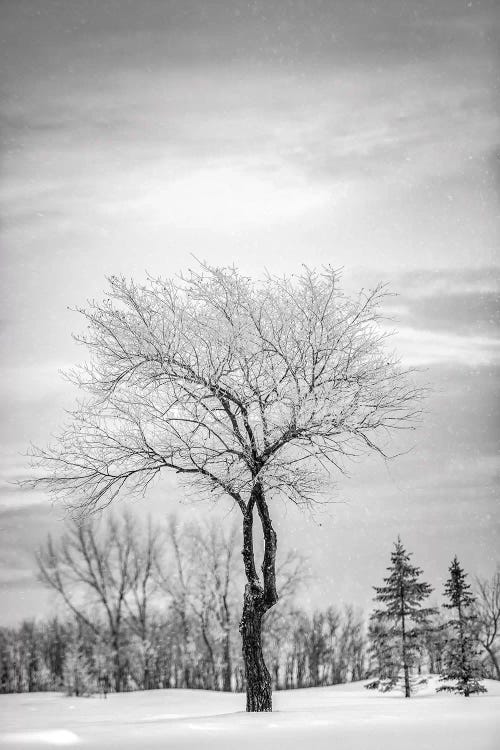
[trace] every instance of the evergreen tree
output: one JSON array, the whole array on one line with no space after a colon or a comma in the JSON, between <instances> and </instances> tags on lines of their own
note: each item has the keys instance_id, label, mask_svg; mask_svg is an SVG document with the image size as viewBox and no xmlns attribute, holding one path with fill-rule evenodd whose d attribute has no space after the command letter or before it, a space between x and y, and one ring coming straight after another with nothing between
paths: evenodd
<instances>
[{"instance_id":1,"label":"evergreen tree","mask_svg":"<svg viewBox=\"0 0 500 750\"><path fill-rule=\"evenodd\" d=\"M446 646L444 660L444 673L441 678L442 682L454 682L440 687L437 691L447 691L462 694L467 697L474 693L486 692L486 688L480 682L482 672L474 627L475 614L473 608L476 598L472 595L470 585L466 582L467 574L463 571L456 556L449 567L450 577L446 582L444 594L448 598L448 602L443 605L446 609L455 610L456 616L448 620L447 625L449 635Z\"/></svg>"},{"instance_id":2,"label":"evergreen tree","mask_svg":"<svg viewBox=\"0 0 500 750\"><path fill-rule=\"evenodd\" d=\"M372 633L377 635L378 643L372 638L372 651L377 650L379 659L384 664L381 673L380 688L386 690L396 685L402 672L404 695L409 698L413 692L412 677L412 668L415 666L421 645L421 636L429 627L429 617L435 613L435 609L422 607L422 603L432 591L431 585L418 580L422 573L421 569L410 564L410 554L406 553L399 537L391 554L391 564L388 568L390 575L384 579L385 586L374 587L376 592L375 601L383 603L386 608L375 610L371 617Z\"/></svg>"}]
</instances>

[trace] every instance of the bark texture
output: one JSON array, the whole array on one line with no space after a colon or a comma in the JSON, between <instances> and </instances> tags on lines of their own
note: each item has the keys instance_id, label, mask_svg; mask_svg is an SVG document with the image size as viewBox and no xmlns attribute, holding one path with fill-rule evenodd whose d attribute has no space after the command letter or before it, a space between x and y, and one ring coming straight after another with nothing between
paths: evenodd
<instances>
[{"instance_id":1,"label":"bark texture","mask_svg":"<svg viewBox=\"0 0 500 750\"><path fill-rule=\"evenodd\" d=\"M262 648L262 623L264 615L278 600L276 585L276 557L277 537L272 525L266 501L260 483L256 482L243 518L243 548L242 552L247 582L245 589L242 618L240 624L240 629L246 681L246 711L251 712L263 712L272 711L272 700L271 677L264 660ZM256 572L253 544L253 510L257 507L264 538L264 554L262 566L263 586Z\"/></svg>"},{"instance_id":2,"label":"bark texture","mask_svg":"<svg viewBox=\"0 0 500 750\"><path fill-rule=\"evenodd\" d=\"M251 585L247 584L245 588L243 612L240 627L240 631L242 638L242 646L246 680L246 712L261 712L272 711L272 700L271 677L264 660L262 648L262 619L265 612L262 605L263 597L262 589L253 591Z\"/></svg>"}]
</instances>

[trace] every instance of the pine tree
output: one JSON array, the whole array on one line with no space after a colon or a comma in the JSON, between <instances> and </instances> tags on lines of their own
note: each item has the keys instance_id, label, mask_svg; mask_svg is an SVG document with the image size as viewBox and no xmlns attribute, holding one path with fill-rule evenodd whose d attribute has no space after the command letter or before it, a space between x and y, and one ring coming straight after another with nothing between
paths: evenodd
<instances>
[{"instance_id":1,"label":"pine tree","mask_svg":"<svg viewBox=\"0 0 500 750\"><path fill-rule=\"evenodd\" d=\"M409 698L414 690L411 673L416 662L421 644L421 636L429 627L429 617L435 613L435 609L422 607L422 603L432 591L431 585L418 580L422 573L421 569L410 564L410 554L406 553L399 537L391 554L391 564L388 568L390 575L384 579L385 586L374 587L376 592L375 601L383 603L386 608L375 610L371 617L374 633L382 634L382 639L378 646L379 655L383 661L380 688L386 690L397 684L401 671L403 674L403 686L405 697ZM372 638L372 650L377 647Z\"/></svg>"},{"instance_id":2,"label":"pine tree","mask_svg":"<svg viewBox=\"0 0 500 750\"><path fill-rule=\"evenodd\" d=\"M447 627L450 634L447 640L444 658L445 665L441 681L455 683L442 685L437 691L446 691L458 693L468 697L472 694L486 692L486 688L481 683L482 670L480 665L477 639L474 633L474 621L476 617L473 610L475 599L471 592L471 586L466 582L467 574L462 570L456 555L449 568L450 576L445 585L444 593L448 600L443 606L447 609L456 611L456 616L448 620Z\"/></svg>"}]
</instances>

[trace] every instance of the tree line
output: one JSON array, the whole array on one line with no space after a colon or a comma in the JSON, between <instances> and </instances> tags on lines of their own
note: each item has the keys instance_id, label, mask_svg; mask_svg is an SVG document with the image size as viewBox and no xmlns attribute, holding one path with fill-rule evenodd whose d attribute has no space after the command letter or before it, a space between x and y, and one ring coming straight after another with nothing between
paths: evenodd
<instances>
[{"instance_id":1,"label":"tree line","mask_svg":"<svg viewBox=\"0 0 500 750\"><path fill-rule=\"evenodd\" d=\"M173 516L163 525L141 522L128 513L121 517L70 523L66 533L57 543L50 538L37 555L39 576L64 605L63 615L39 622L28 621L15 628L0 628L0 692L59 690L78 695L102 692L160 688L193 688L240 691L245 690L245 672L238 630L241 614L241 573L236 563L243 542L236 526L220 525L216 520L181 523ZM277 578L281 594L279 604L267 613L263 634L263 648L274 690L330 685L368 678L396 681L400 670L397 642L400 625L377 612L373 613L367 630L363 614L348 606L341 609L331 606L310 613L298 607L293 595L304 581L304 561L292 553L277 565ZM477 581L474 625L475 641L481 645L481 675L499 679L497 650L500 609L500 574L489 581ZM444 672L449 644L448 629L433 612L434 627L423 627L409 636L411 645L406 646L408 667L413 676L427 671Z\"/></svg>"},{"instance_id":2,"label":"tree line","mask_svg":"<svg viewBox=\"0 0 500 750\"><path fill-rule=\"evenodd\" d=\"M141 522L128 513L123 517L69 522L68 530L57 543L50 538L37 554L39 577L59 597L67 614L63 619L55 617L43 622L24 622L17 628L0 628L0 691L15 692L64 689L70 694L161 688L197 688L240 692L245 689L244 667L238 630L241 615L239 555L242 541L236 525L223 528L215 521L180 523L172 516L165 525ZM340 611L332 607L310 614L296 606L292 595L303 580L303 558L291 554L278 565L277 576L281 593L280 605L267 616L263 647L272 672L273 689L313 686L362 679L367 673L366 641L362 616L349 606Z\"/></svg>"}]
</instances>

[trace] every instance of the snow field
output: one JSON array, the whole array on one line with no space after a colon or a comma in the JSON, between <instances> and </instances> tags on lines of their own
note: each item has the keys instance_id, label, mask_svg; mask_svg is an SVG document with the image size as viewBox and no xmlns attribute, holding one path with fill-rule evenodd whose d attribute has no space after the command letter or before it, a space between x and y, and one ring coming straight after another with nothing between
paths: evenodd
<instances>
[{"instance_id":1,"label":"snow field","mask_svg":"<svg viewBox=\"0 0 500 750\"><path fill-rule=\"evenodd\" d=\"M289 750L443 750L498 750L500 746L500 683L485 680L488 694L469 698L435 693L433 683L408 701L398 693L382 694L364 689L363 683L274 693L274 712L269 714L248 714L244 712L244 696L191 690L163 690L109 695L107 701L99 698L71 698L52 693L0 695L0 747L14 750L53 747L74 747L92 750L127 748L131 750L211 750L280 750L281 746Z\"/></svg>"}]
</instances>

